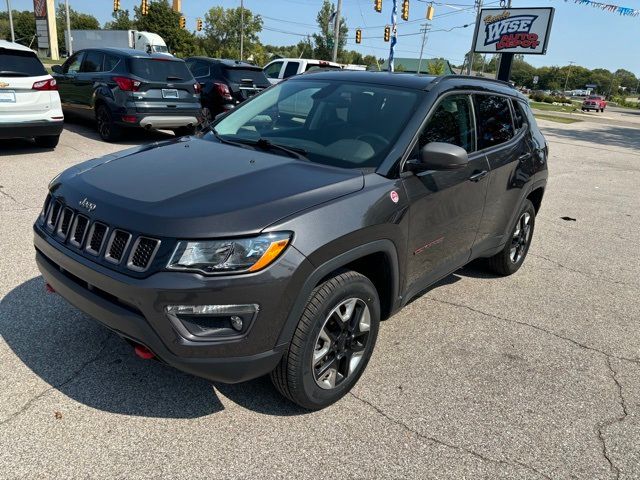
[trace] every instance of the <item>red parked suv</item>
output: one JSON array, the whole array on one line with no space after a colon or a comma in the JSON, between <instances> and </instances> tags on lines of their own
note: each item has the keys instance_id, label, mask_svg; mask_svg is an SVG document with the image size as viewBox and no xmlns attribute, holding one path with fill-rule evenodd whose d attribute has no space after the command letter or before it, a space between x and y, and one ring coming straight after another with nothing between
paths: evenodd
<instances>
[{"instance_id":1,"label":"red parked suv","mask_svg":"<svg viewBox=\"0 0 640 480\"><path fill-rule=\"evenodd\" d=\"M604 99L604 97L595 95L591 95L584 100L582 106L582 111L588 111L593 110L597 111L604 112L605 107L607 106L607 102Z\"/></svg>"}]
</instances>

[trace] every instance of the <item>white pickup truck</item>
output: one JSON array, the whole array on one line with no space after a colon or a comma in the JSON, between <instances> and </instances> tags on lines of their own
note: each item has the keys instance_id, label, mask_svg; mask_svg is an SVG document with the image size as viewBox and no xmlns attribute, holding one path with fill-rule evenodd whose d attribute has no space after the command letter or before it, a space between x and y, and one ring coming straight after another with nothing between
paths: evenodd
<instances>
[{"instance_id":1,"label":"white pickup truck","mask_svg":"<svg viewBox=\"0 0 640 480\"><path fill-rule=\"evenodd\" d=\"M323 60L295 58L279 58L268 63L263 69L264 72L271 84L276 84L286 78L312 70L319 69L342 69L341 65L337 63Z\"/></svg>"}]
</instances>

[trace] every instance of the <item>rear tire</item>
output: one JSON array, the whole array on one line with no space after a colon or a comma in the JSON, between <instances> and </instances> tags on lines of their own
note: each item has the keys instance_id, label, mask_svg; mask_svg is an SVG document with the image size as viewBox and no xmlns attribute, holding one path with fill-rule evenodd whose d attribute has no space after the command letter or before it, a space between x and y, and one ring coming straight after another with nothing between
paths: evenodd
<instances>
[{"instance_id":1,"label":"rear tire","mask_svg":"<svg viewBox=\"0 0 640 480\"><path fill-rule=\"evenodd\" d=\"M503 250L488 259L488 265L491 270L497 274L505 276L513 274L521 267L528 252L534 232L536 211L531 201L525 200L524 204L519 213L515 224L512 229L508 240Z\"/></svg>"},{"instance_id":2,"label":"rear tire","mask_svg":"<svg viewBox=\"0 0 640 480\"><path fill-rule=\"evenodd\" d=\"M116 125L114 123L112 115L109 109L104 105L100 105L96 111L96 119L98 132L102 140L109 142L114 142L121 138L122 134L122 129Z\"/></svg>"},{"instance_id":3,"label":"rear tire","mask_svg":"<svg viewBox=\"0 0 640 480\"><path fill-rule=\"evenodd\" d=\"M347 394L359 379L366 367L376 342L380 318L380 304L378 294L374 286L368 278L354 271L343 271L321 283L313 290L288 348L279 364L271 374L272 381L277 390L288 399L306 409L317 410L332 404Z\"/></svg>"},{"instance_id":4,"label":"rear tire","mask_svg":"<svg viewBox=\"0 0 640 480\"><path fill-rule=\"evenodd\" d=\"M34 138L36 146L43 148L48 148L53 149L58 145L59 141L60 135L54 136L44 136L36 137Z\"/></svg>"}]
</instances>

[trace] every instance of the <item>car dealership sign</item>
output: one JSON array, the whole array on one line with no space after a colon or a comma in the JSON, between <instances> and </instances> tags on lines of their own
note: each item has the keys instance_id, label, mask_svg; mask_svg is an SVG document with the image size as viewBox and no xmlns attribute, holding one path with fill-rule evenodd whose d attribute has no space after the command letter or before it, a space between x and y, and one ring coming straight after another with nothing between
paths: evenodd
<instances>
[{"instance_id":1,"label":"car dealership sign","mask_svg":"<svg viewBox=\"0 0 640 480\"><path fill-rule=\"evenodd\" d=\"M507 9L493 8L481 9L474 35L474 52L485 53L546 54L554 12L554 8L511 8Z\"/></svg>"}]
</instances>

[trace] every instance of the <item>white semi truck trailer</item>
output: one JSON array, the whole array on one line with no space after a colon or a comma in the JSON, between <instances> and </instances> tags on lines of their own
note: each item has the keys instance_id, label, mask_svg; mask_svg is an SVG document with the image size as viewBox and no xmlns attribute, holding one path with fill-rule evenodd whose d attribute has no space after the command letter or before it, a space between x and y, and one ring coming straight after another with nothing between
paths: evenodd
<instances>
[{"instance_id":1,"label":"white semi truck trailer","mask_svg":"<svg viewBox=\"0 0 640 480\"><path fill-rule=\"evenodd\" d=\"M106 47L123 48L129 48L143 51L149 53L158 53L169 54L167 46L163 39L157 34L149 32L132 30L71 30L72 43L73 51L78 51L87 48L102 48Z\"/></svg>"}]
</instances>

